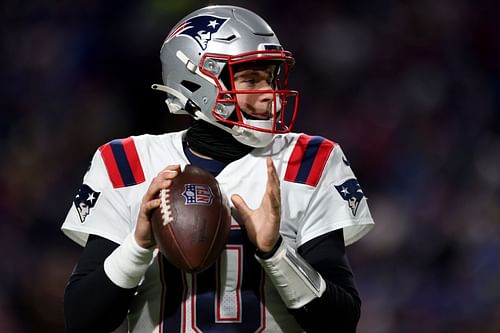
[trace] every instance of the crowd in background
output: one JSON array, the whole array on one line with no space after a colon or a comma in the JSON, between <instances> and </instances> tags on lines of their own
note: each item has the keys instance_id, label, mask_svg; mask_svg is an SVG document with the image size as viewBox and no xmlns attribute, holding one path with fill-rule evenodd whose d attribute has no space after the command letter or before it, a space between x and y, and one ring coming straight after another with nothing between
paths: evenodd
<instances>
[{"instance_id":1,"label":"crowd in background","mask_svg":"<svg viewBox=\"0 0 500 333\"><path fill-rule=\"evenodd\" d=\"M317 1L231 1L255 11L271 24L285 48L292 51L297 61L291 73L290 85L300 91L299 115L294 130L327 137L342 144L369 202L377 226L363 239L347 249L363 303L358 333L440 332L453 333L500 332L500 38L498 34L500 2L463 0L415 0ZM0 113L0 332L63 332L62 300L64 287L81 250L59 230L96 148L117 137L182 129L190 124L188 118L168 115L163 94L150 90L150 84L162 82L159 52L162 41L179 18L208 2L196 0L100 1L4 1L0 7L0 65Z\"/></svg>"}]
</instances>

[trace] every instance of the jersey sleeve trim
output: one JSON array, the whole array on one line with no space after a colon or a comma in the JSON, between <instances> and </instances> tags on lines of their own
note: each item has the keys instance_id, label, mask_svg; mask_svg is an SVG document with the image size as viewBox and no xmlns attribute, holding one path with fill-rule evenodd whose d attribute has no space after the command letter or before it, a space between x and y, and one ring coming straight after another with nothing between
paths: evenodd
<instances>
[{"instance_id":1,"label":"jersey sleeve trim","mask_svg":"<svg viewBox=\"0 0 500 333\"><path fill-rule=\"evenodd\" d=\"M87 225L85 228L81 228L74 226L69 226L63 225L61 229L65 235L78 244L83 247L85 246L87 241L90 234L96 235L114 242L120 245L123 241L123 239L116 235L99 229L93 228L89 228Z\"/></svg>"},{"instance_id":2,"label":"jersey sleeve trim","mask_svg":"<svg viewBox=\"0 0 500 333\"><path fill-rule=\"evenodd\" d=\"M344 240L345 246L349 246L365 236L374 226L374 222L372 218L365 218L357 221L353 224L351 220L346 220L337 222L319 229L303 238L297 239L296 244L297 248L311 240L322 235L339 229L343 229L344 235Z\"/></svg>"},{"instance_id":3,"label":"jersey sleeve trim","mask_svg":"<svg viewBox=\"0 0 500 333\"><path fill-rule=\"evenodd\" d=\"M327 161L336 143L319 136L310 136L302 134L297 141L290 157L284 179L286 181L305 184L312 186L316 186L320 179Z\"/></svg>"},{"instance_id":4,"label":"jersey sleeve trim","mask_svg":"<svg viewBox=\"0 0 500 333\"><path fill-rule=\"evenodd\" d=\"M104 145L99 148L104 163L112 184L114 188L119 188L139 184L145 181L145 177L133 138L129 137L124 139L116 139Z\"/></svg>"}]
</instances>

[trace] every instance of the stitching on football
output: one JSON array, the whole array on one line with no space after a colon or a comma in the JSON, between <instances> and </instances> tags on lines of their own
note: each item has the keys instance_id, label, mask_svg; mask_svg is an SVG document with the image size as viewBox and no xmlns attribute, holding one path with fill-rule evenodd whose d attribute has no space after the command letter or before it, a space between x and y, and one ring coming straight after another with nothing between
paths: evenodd
<instances>
[{"instance_id":1,"label":"stitching on football","mask_svg":"<svg viewBox=\"0 0 500 333\"><path fill-rule=\"evenodd\" d=\"M168 224L169 223L173 222L173 218L172 211L170 203L170 189L162 189L159 194L160 198L160 206L162 218L162 225L164 226Z\"/></svg>"}]
</instances>

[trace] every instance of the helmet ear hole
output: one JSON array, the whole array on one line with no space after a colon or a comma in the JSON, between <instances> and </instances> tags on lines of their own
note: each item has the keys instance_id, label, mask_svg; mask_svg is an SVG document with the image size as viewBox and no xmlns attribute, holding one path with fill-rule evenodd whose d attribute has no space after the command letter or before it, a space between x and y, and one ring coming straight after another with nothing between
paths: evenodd
<instances>
[{"instance_id":1,"label":"helmet ear hole","mask_svg":"<svg viewBox=\"0 0 500 333\"><path fill-rule=\"evenodd\" d=\"M181 80L181 85L191 92L192 93L193 93L202 87L198 84L194 82L190 81L183 80L182 82Z\"/></svg>"}]
</instances>

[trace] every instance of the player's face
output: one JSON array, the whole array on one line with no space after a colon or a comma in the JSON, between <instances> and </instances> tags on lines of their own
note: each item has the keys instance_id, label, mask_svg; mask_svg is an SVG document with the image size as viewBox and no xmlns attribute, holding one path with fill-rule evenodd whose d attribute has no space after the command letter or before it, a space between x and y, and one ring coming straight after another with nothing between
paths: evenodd
<instances>
[{"instance_id":1,"label":"player's face","mask_svg":"<svg viewBox=\"0 0 500 333\"><path fill-rule=\"evenodd\" d=\"M240 108L245 114L256 119L268 119L272 116L273 108L273 93L269 91L274 90L274 77L275 65L261 65L242 68L234 73L234 78L235 90L260 90L264 92L260 93L242 94L237 94L237 101Z\"/></svg>"}]
</instances>

